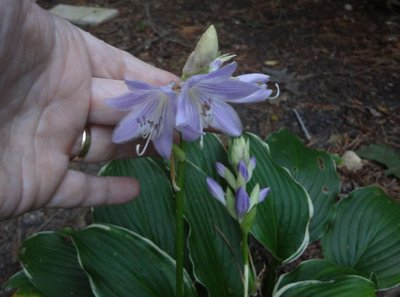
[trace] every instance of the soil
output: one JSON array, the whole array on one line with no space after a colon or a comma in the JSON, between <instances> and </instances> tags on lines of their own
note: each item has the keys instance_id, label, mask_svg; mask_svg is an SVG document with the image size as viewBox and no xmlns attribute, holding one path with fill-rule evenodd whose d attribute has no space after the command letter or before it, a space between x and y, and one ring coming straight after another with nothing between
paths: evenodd
<instances>
[{"instance_id":1,"label":"soil","mask_svg":"<svg viewBox=\"0 0 400 297\"><path fill-rule=\"evenodd\" d=\"M83 28L95 36L148 62L179 75L187 57L201 34L210 24L214 24L219 34L220 48L223 53L234 53L239 66L236 73L263 72L271 75L271 80L279 83L282 91L279 99L269 102L236 107L247 130L264 137L270 133L284 127L299 135L311 147L324 149L341 155L348 150L358 150L363 144L382 143L400 151L400 9L396 0L337 0L333 1L313 0L245 0L175 0L171 1L161 0L144 1L134 0L65 0L61 3L117 8L121 12L117 18L101 26ZM65 226L80 227L90 223L90 212L86 209L68 210L39 210L11 220L1 222L0 245L0 284L20 268L17 261L18 248L23 240L31 234L45 230L56 230ZM356 187L379 183L394 199L400 199L400 183L398 179L384 174L385 167L365 160L363 168L356 172L341 168L342 193L346 194ZM39 5L46 9L62 2L57 0L38 0ZM314 257L320 255L318 244L313 244L304 257ZM78 168L95 174L100 166L96 164Z\"/></svg>"}]
</instances>

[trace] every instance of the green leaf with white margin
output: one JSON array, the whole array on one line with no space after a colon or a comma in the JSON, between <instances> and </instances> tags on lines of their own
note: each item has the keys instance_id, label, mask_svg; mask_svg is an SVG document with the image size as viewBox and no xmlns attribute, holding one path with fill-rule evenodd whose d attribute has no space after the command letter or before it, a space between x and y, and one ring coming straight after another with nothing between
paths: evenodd
<instances>
[{"instance_id":1,"label":"green leaf with white margin","mask_svg":"<svg viewBox=\"0 0 400 297\"><path fill-rule=\"evenodd\" d=\"M301 296L314 297L338 297L336 296L345 297L375 297L375 286L373 282L360 276L351 275L329 281L316 281L314 280L297 282L287 285L274 294L273 297L297 297Z\"/></svg>"},{"instance_id":2,"label":"green leaf with white margin","mask_svg":"<svg viewBox=\"0 0 400 297\"><path fill-rule=\"evenodd\" d=\"M31 283L47 296L67 297L74 296L90 297L93 296L89 283L89 281L84 272L79 265L75 248L69 240L62 234L51 232L43 232L36 234L24 241L21 249L20 260L26 275Z\"/></svg>"},{"instance_id":3,"label":"green leaf with white margin","mask_svg":"<svg viewBox=\"0 0 400 297\"><path fill-rule=\"evenodd\" d=\"M175 260L149 240L129 230L115 226L95 224L90 226L83 230L69 233L78 251L79 260L83 268L86 272L90 280L92 288L97 297L125 297L129 296L142 297L152 297L156 296L171 297L176 297L175 272ZM189 276L186 272L184 275L185 297L196 297L196 292Z\"/></svg>"},{"instance_id":4,"label":"green leaf with white margin","mask_svg":"<svg viewBox=\"0 0 400 297\"><path fill-rule=\"evenodd\" d=\"M241 276L243 264L240 248L241 232L238 224L228 213L224 206L209 194L206 184L206 174L197 167L187 161L185 175L186 179L185 186L185 216L190 225L189 245L190 258L193 264L195 278L208 289L211 297L241 297L243 294L243 286Z\"/></svg>"},{"instance_id":5,"label":"green leaf with white margin","mask_svg":"<svg viewBox=\"0 0 400 297\"><path fill-rule=\"evenodd\" d=\"M5 293L7 294L8 290L12 290L16 292L12 296L14 297L46 297L43 293L38 290L29 280L25 273L22 271L20 271L15 274L4 284L3 288L5 289Z\"/></svg>"},{"instance_id":6,"label":"green leaf with white margin","mask_svg":"<svg viewBox=\"0 0 400 297\"><path fill-rule=\"evenodd\" d=\"M272 254L277 260L283 263L287 263L293 261L301 255L309 243L309 234L308 229L313 210L312 203L306 190L296 181L291 176L288 171L280 166L276 165L272 158L267 144L254 134L247 133L246 135L250 142L250 149L251 155L256 157L257 163L253 176L249 184L251 189L258 182L262 188L268 186L271 190L269 195L265 201L257 206L257 214L255 222L252 229L252 233Z\"/></svg>"},{"instance_id":7,"label":"green leaf with white margin","mask_svg":"<svg viewBox=\"0 0 400 297\"><path fill-rule=\"evenodd\" d=\"M172 188L170 183L167 177L163 171L155 162L148 158L139 158L132 160L122 160L112 161L102 169L101 175L114 176L131 176L136 178L139 182L141 190L139 196L129 203L122 205L115 205L96 207L93 215L95 223L104 223L111 224L123 227L133 231L151 240L164 250L171 256L175 256L175 207Z\"/></svg>"},{"instance_id":8,"label":"green leaf with white margin","mask_svg":"<svg viewBox=\"0 0 400 297\"><path fill-rule=\"evenodd\" d=\"M370 280L371 276L372 275L366 274L361 275L359 271L349 267L341 267L334 264L326 260L320 259L313 259L301 263L300 265L290 272L280 276L274 288L273 294L276 294L277 291L283 287L291 284L300 282L305 281L320 281L325 282L340 279L346 276L357 275Z\"/></svg>"},{"instance_id":9,"label":"green leaf with white margin","mask_svg":"<svg viewBox=\"0 0 400 297\"><path fill-rule=\"evenodd\" d=\"M302 184L308 192L313 203L314 213L309 227L310 233L310 242L319 239L327 230L334 216L335 210L335 201L340 189L340 180L336 171L335 164L328 153L321 151L311 149L305 146L299 138L285 129L284 129L270 135L267 140L274 162L288 169L295 180Z\"/></svg>"},{"instance_id":10,"label":"green leaf with white margin","mask_svg":"<svg viewBox=\"0 0 400 297\"><path fill-rule=\"evenodd\" d=\"M377 187L365 187L352 192L348 197L341 200L338 204L336 217L333 224L327 234L322 237L321 241L324 254L327 259L339 266L352 267L357 270L364 273L374 273L376 277L378 290L382 290L400 284L400 204L393 200L383 192L383 190Z\"/></svg>"}]
</instances>

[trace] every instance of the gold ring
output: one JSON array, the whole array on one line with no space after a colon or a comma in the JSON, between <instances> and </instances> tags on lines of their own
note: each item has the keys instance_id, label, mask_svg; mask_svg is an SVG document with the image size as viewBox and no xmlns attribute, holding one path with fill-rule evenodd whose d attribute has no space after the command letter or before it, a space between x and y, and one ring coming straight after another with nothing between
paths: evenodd
<instances>
[{"instance_id":1,"label":"gold ring","mask_svg":"<svg viewBox=\"0 0 400 297\"><path fill-rule=\"evenodd\" d=\"M70 160L73 162L79 161L84 158L87 154L89 150L91 143L91 134L90 129L91 128L87 127L83 130L82 135L82 137L80 149L79 153L70 157Z\"/></svg>"}]
</instances>

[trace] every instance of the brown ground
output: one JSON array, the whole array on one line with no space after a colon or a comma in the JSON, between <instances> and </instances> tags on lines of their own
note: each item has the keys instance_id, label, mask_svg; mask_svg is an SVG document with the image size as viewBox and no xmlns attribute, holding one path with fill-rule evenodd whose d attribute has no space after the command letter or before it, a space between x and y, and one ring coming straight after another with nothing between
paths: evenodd
<instances>
[{"instance_id":1,"label":"brown ground","mask_svg":"<svg viewBox=\"0 0 400 297\"><path fill-rule=\"evenodd\" d=\"M172 1L160 0L145 1L133 0L66 0L62 3L93 5L120 9L120 16L107 24L85 29L109 43L130 52L142 59L179 75L186 58L203 30L210 24L214 24L218 30L221 50L225 53L235 53L239 67L237 73L254 72L268 72L275 81L279 82L283 92L276 102L245 106L240 106L239 112L247 130L264 136L284 126L304 138L305 134L293 112L295 108L312 138L307 142L312 146L341 154L348 149L357 150L362 144L383 143L400 150L400 13L396 1L374 0L285 0L230 0L176 0ZM18 247L25 237L37 231L57 229L66 226L83 226L91 221L86 210L36 211L14 220L1 222L0 284L18 269L16 258ZM354 173L341 168L343 193L347 193L356 187L376 183L381 184L395 199L400 199L400 180L383 175L383 166L367 162L362 170ZM39 4L46 8L50 8L61 1L39 0ZM85 170L94 172L99 168L95 166ZM310 254L318 250L317 245Z\"/></svg>"}]
</instances>

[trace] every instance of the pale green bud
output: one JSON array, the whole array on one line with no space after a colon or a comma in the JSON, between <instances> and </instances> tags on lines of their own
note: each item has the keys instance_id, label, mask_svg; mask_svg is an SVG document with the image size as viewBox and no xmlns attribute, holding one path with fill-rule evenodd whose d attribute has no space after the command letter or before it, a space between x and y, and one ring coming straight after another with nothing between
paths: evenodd
<instances>
[{"instance_id":1,"label":"pale green bud","mask_svg":"<svg viewBox=\"0 0 400 297\"><path fill-rule=\"evenodd\" d=\"M226 190L225 196L226 198L226 208L231 216L236 219L237 219L237 216L235 208L235 197L231 189L228 187Z\"/></svg>"},{"instance_id":2,"label":"pale green bud","mask_svg":"<svg viewBox=\"0 0 400 297\"><path fill-rule=\"evenodd\" d=\"M242 135L241 137L233 138L231 142L230 148L229 155L230 162L235 170L242 159L246 163L244 164L249 164L250 160L249 143L249 141L246 141L244 137Z\"/></svg>"},{"instance_id":3,"label":"pale green bud","mask_svg":"<svg viewBox=\"0 0 400 297\"><path fill-rule=\"evenodd\" d=\"M186 63L183 68L183 78L185 78L197 74L201 73L208 69L209 65L213 60L217 58L218 54L218 38L217 33L215 28L212 24L202 35L194 50L190 55Z\"/></svg>"},{"instance_id":4,"label":"pale green bud","mask_svg":"<svg viewBox=\"0 0 400 297\"><path fill-rule=\"evenodd\" d=\"M254 187L250 195L250 209L256 205L259 202L260 188L259 184L257 183Z\"/></svg>"}]
</instances>

